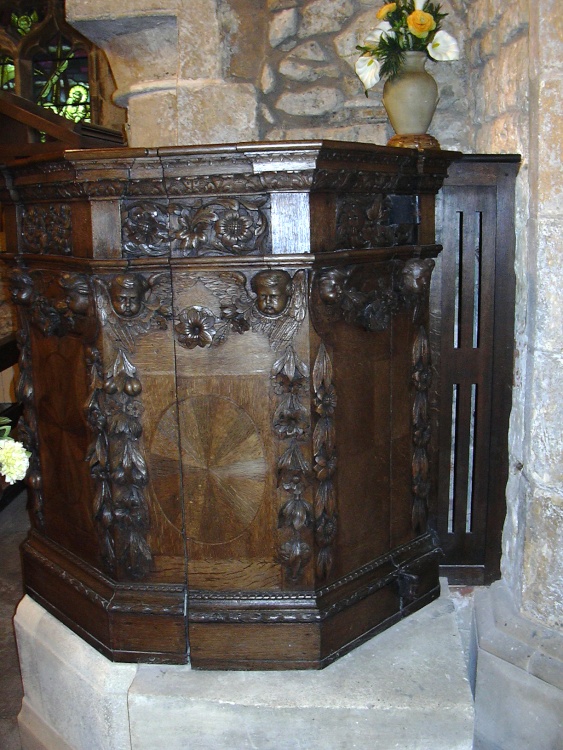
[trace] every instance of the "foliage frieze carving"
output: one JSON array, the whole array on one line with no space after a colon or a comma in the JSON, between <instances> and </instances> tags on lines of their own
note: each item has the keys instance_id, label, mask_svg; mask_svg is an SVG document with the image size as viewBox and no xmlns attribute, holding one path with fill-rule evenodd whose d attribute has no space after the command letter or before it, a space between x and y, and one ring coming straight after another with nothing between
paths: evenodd
<instances>
[{"instance_id":1,"label":"foliage frieze carving","mask_svg":"<svg viewBox=\"0 0 563 750\"><path fill-rule=\"evenodd\" d=\"M205 256L238 256L268 254L271 250L268 219L269 205L267 196L239 198L204 199L200 198L168 203L163 203L144 201L125 204L123 208L122 228L124 257L158 257L172 255L176 257Z\"/></svg>"},{"instance_id":2,"label":"foliage frieze carving","mask_svg":"<svg viewBox=\"0 0 563 750\"><path fill-rule=\"evenodd\" d=\"M38 254L71 255L72 251L71 222L71 210L68 204L39 204L25 208L22 218L22 246L23 252Z\"/></svg>"},{"instance_id":3,"label":"foliage frieze carving","mask_svg":"<svg viewBox=\"0 0 563 750\"><path fill-rule=\"evenodd\" d=\"M411 223L398 223L393 220L393 198L388 195L381 194L373 196L356 196L339 201L337 212L337 249L350 248L387 247L413 243L415 232L414 215Z\"/></svg>"}]
</instances>

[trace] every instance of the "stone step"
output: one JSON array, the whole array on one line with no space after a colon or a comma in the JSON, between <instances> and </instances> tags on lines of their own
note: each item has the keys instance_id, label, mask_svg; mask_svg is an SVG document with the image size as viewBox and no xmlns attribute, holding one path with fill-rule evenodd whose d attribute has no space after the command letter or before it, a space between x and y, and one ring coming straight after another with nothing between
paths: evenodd
<instances>
[{"instance_id":1,"label":"stone step","mask_svg":"<svg viewBox=\"0 0 563 750\"><path fill-rule=\"evenodd\" d=\"M473 703L453 602L446 594L321 671L255 672L203 672L180 666L112 664L28 598L21 603L16 622L26 696L20 719L25 750L223 750L396 750L471 750L473 743Z\"/></svg>"}]
</instances>

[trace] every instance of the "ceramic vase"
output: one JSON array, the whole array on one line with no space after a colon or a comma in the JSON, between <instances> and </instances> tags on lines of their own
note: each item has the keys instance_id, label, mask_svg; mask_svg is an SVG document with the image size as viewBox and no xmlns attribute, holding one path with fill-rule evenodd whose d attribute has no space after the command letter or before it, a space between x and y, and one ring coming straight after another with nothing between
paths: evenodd
<instances>
[{"instance_id":1,"label":"ceramic vase","mask_svg":"<svg viewBox=\"0 0 563 750\"><path fill-rule=\"evenodd\" d=\"M383 102L393 129L399 138L394 137L391 141L400 141L403 136L421 136L427 133L438 102L438 88L435 80L425 69L427 54L422 51L411 51L405 53L405 61L400 73L392 79L388 79L385 83L383 91ZM395 143L391 145L404 145L401 143Z\"/></svg>"}]
</instances>

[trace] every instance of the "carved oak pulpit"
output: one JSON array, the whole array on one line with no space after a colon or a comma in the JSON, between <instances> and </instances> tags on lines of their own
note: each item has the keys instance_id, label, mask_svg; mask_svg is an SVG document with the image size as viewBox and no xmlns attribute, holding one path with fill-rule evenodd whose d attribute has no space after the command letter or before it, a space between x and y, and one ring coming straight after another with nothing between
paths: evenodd
<instances>
[{"instance_id":1,"label":"carved oak pulpit","mask_svg":"<svg viewBox=\"0 0 563 750\"><path fill-rule=\"evenodd\" d=\"M427 528L430 362L427 329L429 279L439 247L434 244L434 198L456 154L324 141L244 144L226 146L67 152L62 159L30 161L6 171L2 201L10 255L12 295L20 313L20 397L26 407L22 432L33 455L29 478L32 529L22 551L26 592L111 660L193 664L197 669L318 669L437 596L439 548Z\"/></svg>"}]
</instances>

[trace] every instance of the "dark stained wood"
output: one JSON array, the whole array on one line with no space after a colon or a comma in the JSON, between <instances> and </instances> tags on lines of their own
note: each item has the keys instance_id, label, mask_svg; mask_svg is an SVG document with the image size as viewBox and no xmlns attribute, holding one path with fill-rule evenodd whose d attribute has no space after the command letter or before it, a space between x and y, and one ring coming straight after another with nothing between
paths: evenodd
<instances>
[{"instance_id":1,"label":"dark stained wood","mask_svg":"<svg viewBox=\"0 0 563 750\"><path fill-rule=\"evenodd\" d=\"M508 476L508 428L511 405L515 279L514 272L514 185L520 158L514 155L466 155L452 167L437 200L438 234L444 248L433 281L431 300L434 340L433 360L435 373L433 398L440 425L434 432L435 506L431 508L432 523L437 529L445 554L442 571L454 583L477 584L490 583L500 576L501 537L505 514L505 489Z\"/></svg>"},{"instance_id":2,"label":"dark stained wood","mask_svg":"<svg viewBox=\"0 0 563 750\"><path fill-rule=\"evenodd\" d=\"M434 197L455 154L318 141L181 148L67 152L64 159L31 161L9 167L2 196L9 239L12 295L20 315L20 397L25 406L25 439L33 454L29 476L32 531L22 550L27 592L109 658L119 661L186 662L203 669L319 669L438 595L438 540L425 528L429 501L429 398L428 297L431 272L440 248L434 243Z\"/></svg>"},{"instance_id":3,"label":"dark stained wood","mask_svg":"<svg viewBox=\"0 0 563 750\"><path fill-rule=\"evenodd\" d=\"M68 148L107 148L124 145L123 135L104 127L86 123L76 123L41 107L26 99L7 91L0 91L0 163L7 163L38 156L53 158L60 155ZM45 142L40 142L39 137L40 132L46 135Z\"/></svg>"}]
</instances>

